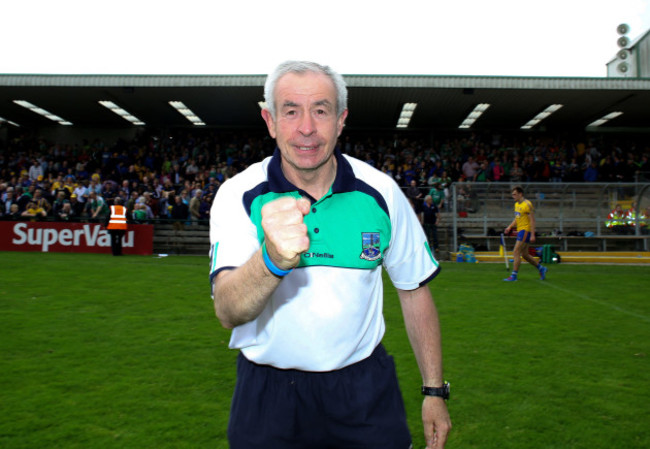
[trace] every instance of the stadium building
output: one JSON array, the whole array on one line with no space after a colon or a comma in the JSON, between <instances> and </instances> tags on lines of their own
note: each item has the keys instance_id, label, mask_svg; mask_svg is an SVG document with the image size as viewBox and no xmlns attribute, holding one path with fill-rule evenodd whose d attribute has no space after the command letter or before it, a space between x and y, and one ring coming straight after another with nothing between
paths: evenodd
<instances>
[{"instance_id":1,"label":"stadium building","mask_svg":"<svg viewBox=\"0 0 650 449\"><path fill-rule=\"evenodd\" d=\"M635 152L638 164L649 151L650 107L650 30L632 43L626 36L628 28L620 26L619 52L606 66L607 76L601 78L404 75L344 75L349 88L349 113L342 141L364 142L371 138L393 143L403 139L433 148L449 139L479 140L488 147L506 145L513 142L568 141L570 145L602 142L605 152L615 148L623 154ZM161 140L180 135L233 135L266 138L267 132L260 113L265 75L74 75L0 74L0 147L5 153L13 139L29 136L63 145L79 145L99 139L110 148L117 142L146 138ZM596 199L599 211L592 219L602 222L613 202L626 201L630 205L645 197L640 192L613 194L608 190ZM458 214L454 213L447 248L452 251L458 244L458 228L480 228L474 233L484 237L497 224L487 220L458 222ZM549 215L545 228L555 228ZM474 214L479 208L474 204L467 209ZM646 173L633 181L645 181ZM535 195L551 196L535 189ZM565 222L565 232L572 224ZM559 197L566 192L554 191ZM647 250L647 238L642 246Z\"/></svg>"}]
</instances>

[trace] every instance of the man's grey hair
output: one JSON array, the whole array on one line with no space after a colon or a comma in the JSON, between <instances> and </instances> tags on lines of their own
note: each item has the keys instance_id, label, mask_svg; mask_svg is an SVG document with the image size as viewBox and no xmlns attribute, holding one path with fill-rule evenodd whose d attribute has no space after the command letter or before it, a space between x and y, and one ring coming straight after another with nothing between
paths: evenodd
<instances>
[{"instance_id":1,"label":"man's grey hair","mask_svg":"<svg viewBox=\"0 0 650 449\"><path fill-rule=\"evenodd\" d=\"M274 95L276 86L279 79L288 73L303 74L307 72L312 72L324 74L331 79L337 92L337 102L336 109L338 118L347 108L347 87L343 77L328 66L324 66L313 62L303 61L286 61L279 65L267 78L265 83L264 94L266 105L274 121L276 117L276 108Z\"/></svg>"}]
</instances>

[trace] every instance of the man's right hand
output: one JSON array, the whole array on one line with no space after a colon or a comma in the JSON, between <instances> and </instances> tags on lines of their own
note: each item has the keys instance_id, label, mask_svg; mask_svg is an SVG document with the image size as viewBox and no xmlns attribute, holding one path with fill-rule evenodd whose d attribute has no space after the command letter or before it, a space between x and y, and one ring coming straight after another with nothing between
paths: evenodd
<instances>
[{"instance_id":1,"label":"man's right hand","mask_svg":"<svg viewBox=\"0 0 650 449\"><path fill-rule=\"evenodd\" d=\"M301 254L309 249L309 240L307 228L304 222L304 216L310 212L311 202L305 198L296 199L291 197L284 197L266 204L262 209L262 227L264 231L267 252L272 262L279 268L283 270L290 270L299 264Z\"/></svg>"}]
</instances>

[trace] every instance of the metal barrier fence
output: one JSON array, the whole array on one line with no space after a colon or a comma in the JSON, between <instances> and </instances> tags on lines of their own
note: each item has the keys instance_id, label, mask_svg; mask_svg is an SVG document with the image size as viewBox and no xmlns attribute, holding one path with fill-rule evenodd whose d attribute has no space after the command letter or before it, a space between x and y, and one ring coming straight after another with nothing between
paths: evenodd
<instances>
[{"instance_id":1,"label":"metal barrier fence","mask_svg":"<svg viewBox=\"0 0 650 449\"><path fill-rule=\"evenodd\" d=\"M535 207L536 227L538 233L549 235L564 235L592 233L594 238L604 238L612 235L612 231L606 226L607 216L618 203L626 210L633 208L637 212L629 227L628 234L640 237L644 236L641 213L650 207L650 183L524 183L519 185L524 189L524 197L531 201ZM510 193L515 184L507 183L453 183L445 193L447 204L443 211L448 212L452 221L453 248L458 248L460 230L465 234L486 236L500 233L513 219L513 201ZM643 241L644 249L647 250L647 237Z\"/></svg>"}]
</instances>

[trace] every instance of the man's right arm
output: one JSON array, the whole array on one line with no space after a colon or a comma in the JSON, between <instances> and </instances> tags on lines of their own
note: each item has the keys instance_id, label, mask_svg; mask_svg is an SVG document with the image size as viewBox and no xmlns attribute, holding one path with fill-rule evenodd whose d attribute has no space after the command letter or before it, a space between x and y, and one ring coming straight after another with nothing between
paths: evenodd
<instances>
[{"instance_id":1,"label":"man's right arm","mask_svg":"<svg viewBox=\"0 0 650 449\"><path fill-rule=\"evenodd\" d=\"M263 310L272 294L283 278L272 274L263 258L263 251L261 247L246 263L232 270L223 270L216 276L213 286L213 292L215 312L222 325L227 328L232 328L254 320ZM310 204L308 200L287 197L266 204L262 210L262 226L264 230L266 251L271 263L281 270L290 270L299 264L301 254L309 248L309 240L303 218L309 212Z\"/></svg>"},{"instance_id":2,"label":"man's right arm","mask_svg":"<svg viewBox=\"0 0 650 449\"><path fill-rule=\"evenodd\" d=\"M223 270L216 277L213 284L213 292L215 312L223 327L232 329L237 326L253 320L262 312L269 298L282 279L272 274L264 264L261 248L243 265L233 270Z\"/></svg>"}]
</instances>

